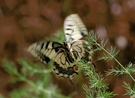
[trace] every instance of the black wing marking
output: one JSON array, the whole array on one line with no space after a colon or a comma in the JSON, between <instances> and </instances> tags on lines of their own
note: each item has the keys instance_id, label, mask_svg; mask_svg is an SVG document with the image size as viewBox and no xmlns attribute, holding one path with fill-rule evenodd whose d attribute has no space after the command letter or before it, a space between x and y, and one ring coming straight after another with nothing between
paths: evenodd
<instances>
[{"instance_id":1,"label":"black wing marking","mask_svg":"<svg viewBox=\"0 0 135 98\"><path fill-rule=\"evenodd\" d=\"M55 42L51 42L47 41L49 42L38 42L34 43L28 47L28 52L30 52L33 56L37 58L44 63L48 63L49 61L57 56L57 52L58 52L60 48L63 48L63 45L59 43Z\"/></svg>"},{"instance_id":2,"label":"black wing marking","mask_svg":"<svg viewBox=\"0 0 135 98\"><path fill-rule=\"evenodd\" d=\"M55 63L54 62L54 66L53 69L56 74L62 77L65 77L70 79L71 81L73 79L75 75L78 75L78 73L73 69L78 66L75 65L71 67L67 67L69 68L66 70L59 66L59 64Z\"/></svg>"}]
</instances>

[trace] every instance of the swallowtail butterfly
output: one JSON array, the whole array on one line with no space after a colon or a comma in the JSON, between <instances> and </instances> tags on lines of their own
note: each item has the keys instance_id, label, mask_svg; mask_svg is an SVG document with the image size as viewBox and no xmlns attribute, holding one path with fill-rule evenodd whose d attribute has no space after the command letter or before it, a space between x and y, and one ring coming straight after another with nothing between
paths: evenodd
<instances>
[{"instance_id":1,"label":"swallowtail butterfly","mask_svg":"<svg viewBox=\"0 0 135 98\"><path fill-rule=\"evenodd\" d=\"M28 47L28 51L35 57L39 59L40 61L44 63L48 63L51 59L52 61L53 59L54 63L53 69L56 74L62 77L66 77L70 79L71 81L74 77L74 76L78 74L77 70L78 68L78 66L73 62L78 61L79 61L83 59L84 60L91 63L91 58L93 51L92 52L92 48L89 44L88 46L88 42L84 40L80 40L80 39L88 34L87 30L80 18L77 14L71 14L65 19L64 24L64 29L66 41L62 44L57 42L48 41L46 42L42 42L44 41L34 43Z\"/></svg>"}]
</instances>

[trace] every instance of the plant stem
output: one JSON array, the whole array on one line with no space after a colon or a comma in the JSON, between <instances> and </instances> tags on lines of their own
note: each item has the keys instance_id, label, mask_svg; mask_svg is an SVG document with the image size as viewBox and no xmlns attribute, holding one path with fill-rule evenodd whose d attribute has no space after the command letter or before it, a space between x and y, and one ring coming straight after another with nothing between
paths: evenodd
<instances>
[{"instance_id":1,"label":"plant stem","mask_svg":"<svg viewBox=\"0 0 135 98\"><path fill-rule=\"evenodd\" d=\"M94 41L98 47L99 47L104 51L115 60L118 64L118 66L119 64L121 68L128 74L131 79L135 82L135 80L132 76L123 66L115 57L116 56L113 56L110 52L103 48L100 44L95 41Z\"/></svg>"}]
</instances>

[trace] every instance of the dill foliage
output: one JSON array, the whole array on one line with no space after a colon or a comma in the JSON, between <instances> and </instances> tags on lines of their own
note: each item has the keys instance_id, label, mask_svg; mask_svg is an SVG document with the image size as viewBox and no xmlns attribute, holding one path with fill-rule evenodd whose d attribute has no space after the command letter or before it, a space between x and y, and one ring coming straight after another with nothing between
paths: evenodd
<instances>
[{"instance_id":1,"label":"dill foliage","mask_svg":"<svg viewBox=\"0 0 135 98\"><path fill-rule=\"evenodd\" d=\"M99 38L94 32L95 31L91 30L87 38L88 41L90 45L92 45L96 47L97 48L93 50L95 51L93 52L102 51L103 56L102 54L102 56L97 58L97 60L112 60L116 62L117 63L117 67L113 67L110 69L106 71L106 76L112 75L114 76L125 75L129 76L132 80L134 82L135 82L135 78L131 75L135 72L135 64L134 64L130 62L126 65L124 65L120 62L119 61L116 57L119 52L119 51L116 50L116 47L111 46L110 48L106 49L106 45L108 41L109 40L104 41L106 40L100 39L101 41L100 43L98 42ZM103 79L101 77L103 76L97 73L95 73L95 69L89 70L92 68L88 68L88 69L84 67L84 64L81 64L83 65L83 69L82 66L81 67L81 69L85 70L84 71L84 73L86 76L89 75L88 77L90 86L89 87L85 85L83 87L86 93L88 98L111 98L117 95L112 92L107 92L108 86L107 88L107 84L104 84ZM128 95L132 97L130 98L135 98L132 96L135 96L135 86L134 84L132 88L130 84L125 82L124 80L123 82L123 87L125 87L126 93L122 95ZM95 87L94 89L96 90L92 91L91 90L94 86ZM94 93L97 92L96 94Z\"/></svg>"},{"instance_id":2,"label":"dill foliage","mask_svg":"<svg viewBox=\"0 0 135 98\"><path fill-rule=\"evenodd\" d=\"M28 84L12 91L9 96L11 97L9 98L70 98L65 96L61 95L56 85L52 84L51 76L50 72L52 72L52 65L46 69L42 66L38 64L33 64L27 63L29 62L24 59L21 59L17 62L19 62L19 65L21 65L21 71L18 71L17 67L16 67L15 63L11 62L12 61L3 60L3 65L2 65L5 70L12 76L15 77L11 79L10 82L13 83L20 81L26 83Z\"/></svg>"}]
</instances>

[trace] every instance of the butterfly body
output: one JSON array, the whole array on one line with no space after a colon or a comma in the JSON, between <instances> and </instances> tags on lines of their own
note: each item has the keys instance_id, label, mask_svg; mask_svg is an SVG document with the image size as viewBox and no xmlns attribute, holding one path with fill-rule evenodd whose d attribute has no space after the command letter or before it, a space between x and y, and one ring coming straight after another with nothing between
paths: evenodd
<instances>
[{"instance_id":1,"label":"butterfly body","mask_svg":"<svg viewBox=\"0 0 135 98\"><path fill-rule=\"evenodd\" d=\"M53 69L56 74L62 77L65 77L70 79L71 81L74 77L74 76L78 74L78 67L79 66L75 65L75 61L86 60L84 61L91 62L91 58L92 54L93 53L92 48L88 43L87 41L83 40L78 40L86 35L87 35L87 31L81 20L77 14L73 14L69 16L65 19L64 27L66 40L66 41L63 42L63 44L56 42L49 41L45 42L42 41L40 42L33 43L33 44L29 46L28 50L31 54L37 58L42 62L44 63L48 63L51 59L52 61L53 59L54 63Z\"/></svg>"}]
</instances>

